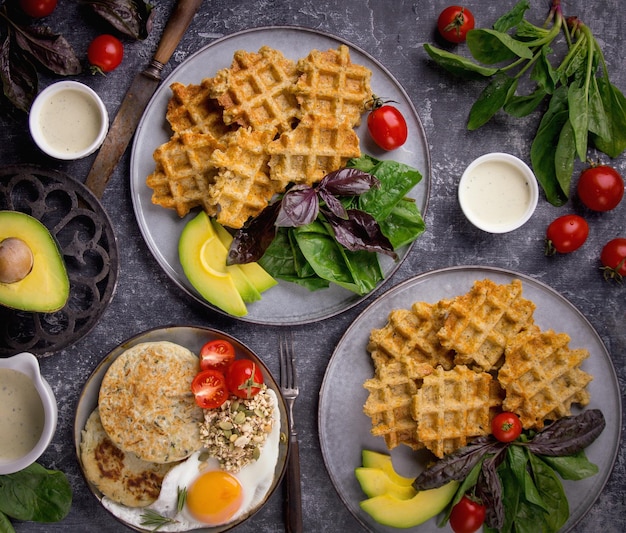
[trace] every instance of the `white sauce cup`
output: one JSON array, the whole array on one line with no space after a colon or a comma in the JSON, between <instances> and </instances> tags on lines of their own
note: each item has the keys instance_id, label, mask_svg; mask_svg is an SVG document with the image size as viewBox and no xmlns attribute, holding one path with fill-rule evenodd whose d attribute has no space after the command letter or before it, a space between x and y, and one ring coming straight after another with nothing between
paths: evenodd
<instances>
[{"instance_id":1,"label":"white sauce cup","mask_svg":"<svg viewBox=\"0 0 626 533\"><path fill-rule=\"evenodd\" d=\"M42 378L38 361L34 355L26 351L8 358L0 358L0 369L7 369L16 371L26 375L31 381L41 400L44 419L41 434L33 448L20 457L12 458L0 457L0 475L9 474L17 472L32 464L39 458L49 445L55 433L58 419L58 409L55 396L49 384ZM3 427L3 438L7 438L8 433L12 431L11 427Z\"/></svg>"},{"instance_id":2,"label":"white sauce cup","mask_svg":"<svg viewBox=\"0 0 626 533\"><path fill-rule=\"evenodd\" d=\"M50 85L40 93L32 104L29 115L29 128L34 141L43 152L52 157L62 160L73 160L85 157L96 151L104 141L109 127L109 121L107 109L98 94L89 87L76 81L65 80Z\"/></svg>"},{"instance_id":3,"label":"white sauce cup","mask_svg":"<svg viewBox=\"0 0 626 533\"><path fill-rule=\"evenodd\" d=\"M531 169L519 158L507 153L490 153L477 158L467 167L460 180L458 190L458 198L463 213L472 224L483 231L491 233L503 233L515 230L528 221L534 212L538 202L539 192L537 180Z\"/></svg>"}]
</instances>

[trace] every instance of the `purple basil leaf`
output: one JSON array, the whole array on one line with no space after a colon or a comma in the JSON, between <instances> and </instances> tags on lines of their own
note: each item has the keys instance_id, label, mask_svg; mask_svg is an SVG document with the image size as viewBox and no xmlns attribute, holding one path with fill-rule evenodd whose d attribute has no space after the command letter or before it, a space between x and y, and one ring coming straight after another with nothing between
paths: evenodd
<instances>
[{"instance_id":1,"label":"purple basil leaf","mask_svg":"<svg viewBox=\"0 0 626 533\"><path fill-rule=\"evenodd\" d=\"M319 210L319 202L316 191L312 188L306 185L295 185L284 194L275 224L277 227L297 227L306 225L313 222L317 217Z\"/></svg>"},{"instance_id":2,"label":"purple basil leaf","mask_svg":"<svg viewBox=\"0 0 626 533\"><path fill-rule=\"evenodd\" d=\"M371 188L380 186L380 181L373 175L354 168L343 168L330 173L324 177L318 186L319 190L324 190L335 196L351 196L363 194Z\"/></svg>"},{"instance_id":3,"label":"purple basil leaf","mask_svg":"<svg viewBox=\"0 0 626 533\"><path fill-rule=\"evenodd\" d=\"M80 61L69 43L63 36L54 33L48 27L42 26L16 26L15 37L16 42L21 49L27 52L43 66L52 72L59 75L75 75L81 72L82 69Z\"/></svg>"},{"instance_id":4,"label":"purple basil leaf","mask_svg":"<svg viewBox=\"0 0 626 533\"><path fill-rule=\"evenodd\" d=\"M348 219L348 213L345 207L337 197L330 193L325 189L321 188L318 192L320 197L325 203L328 209L336 216L342 219Z\"/></svg>"},{"instance_id":5,"label":"purple basil leaf","mask_svg":"<svg viewBox=\"0 0 626 533\"><path fill-rule=\"evenodd\" d=\"M591 444L602 432L606 423L602 412L597 409L584 410L580 415L561 418L538 433L527 445L528 449L535 454L551 456L563 456L577 453Z\"/></svg>"},{"instance_id":6,"label":"purple basil leaf","mask_svg":"<svg viewBox=\"0 0 626 533\"><path fill-rule=\"evenodd\" d=\"M276 229L275 222L281 203L277 201L264 209L261 214L254 218L242 228L235 233L234 237L229 249L227 260L228 265L249 263L258 261L263 255L273 240L276 234Z\"/></svg>"},{"instance_id":7,"label":"purple basil leaf","mask_svg":"<svg viewBox=\"0 0 626 533\"><path fill-rule=\"evenodd\" d=\"M382 232L376 220L369 214L359 210L353 209L348 210L348 219L341 219L329 211L324 210L324 214L333 229L337 241L350 251L366 251L370 252L383 253L397 259L397 255L394 250L389 240Z\"/></svg>"},{"instance_id":8,"label":"purple basil leaf","mask_svg":"<svg viewBox=\"0 0 626 533\"><path fill-rule=\"evenodd\" d=\"M114 28L125 35L135 39L142 40L146 38L152 29L152 20L154 15L154 11L151 5L141 0L81 0L81 2L90 6L94 12L108 22Z\"/></svg>"},{"instance_id":9,"label":"purple basil leaf","mask_svg":"<svg viewBox=\"0 0 626 533\"><path fill-rule=\"evenodd\" d=\"M10 36L7 36L0 49L0 77L2 81L3 93L16 108L27 113L29 110L38 90L38 79L36 69L28 59L19 53L19 49L15 50L11 47L11 43Z\"/></svg>"},{"instance_id":10,"label":"purple basil leaf","mask_svg":"<svg viewBox=\"0 0 626 533\"><path fill-rule=\"evenodd\" d=\"M498 530L504 525L504 519L505 511L502 496L503 494L501 481L497 471L497 466L502 460L501 453L497 453L495 456L487 458L483 463L476 487L477 495L486 507L486 512L485 523L492 528Z\"/></svg>"}]
</instances>

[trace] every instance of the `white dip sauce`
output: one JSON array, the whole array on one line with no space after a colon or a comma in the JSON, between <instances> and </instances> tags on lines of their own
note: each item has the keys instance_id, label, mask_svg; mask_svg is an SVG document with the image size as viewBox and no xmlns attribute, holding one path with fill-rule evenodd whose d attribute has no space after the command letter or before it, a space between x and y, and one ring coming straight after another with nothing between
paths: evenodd
<instances>
[{"instance_id":1,"label":"white dip sauce","mask_svg":"<svg viewBox=\"0 0 626 533\"><path fill-rule=\"evenodd\" d=\"M479 219L490 225L497 226L509 225L523 217L531 201L531 194L530 187L526 178L515 166L503 161L487 161L476 166L467 178L461 191L465 206L475 218Z\"/></svg>"},{"instance_id":2,"label":"white dip sauce","mask_svg":"<svg viewBox=\"0 0 626 533\"><path fill-rule=\"evenodd\" d=\"M97 105L88 95L78 90L69 89L54 93L43 103L40 118L41 133L49 145L55 150L68 153L79 152L90 146L96 139L102 124Z\"/></svg>"},{"instance_id":3,"label":"white dip sauce","mask_svg":"<svg viewBox=\"0 0 626 533\"><path fill-rule=\"evenodd\" d=\"M1 368L0 373L0 418L2 422L3 434L0 440L0 459L7 460L14 460L22 457L32 450L40 439L44 424L44 411L41 399L30 378L21 372L11 369Z\"/></svg>"}]
</instances>

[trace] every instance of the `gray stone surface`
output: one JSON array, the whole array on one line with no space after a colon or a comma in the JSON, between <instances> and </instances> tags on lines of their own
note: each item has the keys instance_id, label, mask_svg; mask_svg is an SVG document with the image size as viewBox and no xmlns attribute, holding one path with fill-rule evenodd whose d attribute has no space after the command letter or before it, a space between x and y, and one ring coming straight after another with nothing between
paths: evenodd
<instances>
[{"instance_id":1,"label":"gray stone surface","mask_svg":"<svg viewBox=\"0 0 626 533\"><path fill-rule=\"evenodd\" d=\"M426 218L428 228L387 287L422 272L452 265L470 264L499 266L528 274L558 290L589 318L612 355L623 392L626 375L626 288L607 285L598 270L598 256L604 242L626 234L626 201L611 213L588 215L591 231L588 243L573 255L546 258L543 254L543 236L548 223L559 214L584 211L576 200L559 209L548 204L542 196L533 219L520 230L504 235L490 235L473 228L463 217L456 198L456 186L463 169L473 158L490 151L507 151L529 162L530 141L538 124L537 114L517 120L501 115L476 133L465 130L466 113L482 88L478 83L460 84L428 63L422 44L435 41L434 25L438 14L448 3L443 1L275 0L206 0L166 69L167 73L195 51L219 37L254 26L299 25L339 35L374 55L393 73L411 96L426 130L432 157L432 192ZM164 274L145 245L135 219L129 192L129 155L127 151L102 198L117 233L121 259L117 292L101 321L85 339L41 361L44 376L50 381L59 401L59 425L53 443L41 459L41 464L66 471L74 490L74 504L68 517L60 524L17 523L18 532L82 531L115 532L127 530L104 511L88 490L76 462L73 441L73 416L83 383L104 355L121 341L144 330L170 324L211 326L235 335L263 357L272 371L278 372L275 329L238 322L209 312L192 303ZM361 528L343 506L324 467L318 439L317 420L318 393L328 361L339 338L363 308L365 303L342 315L319 323L294 328L302 393L296 407L301 444L304 519L305 531L357 531ZM623 53L626 42L626 20L620 0L606 0L591 2L563 2L567 14L574 12L595 31L612 75L612 82L626 93ZM84 73L76 78L92 86L103 98L112 118L133 76L152 57L172 1L158 2L154 30L146 41L127 44L123 66L104 77ZM0 123L0 160L2 164L35 163L66 171L82 182L93 158L67 163L47 159L36 148L28 135L26 118L1 118ZM626 530L626 492L624 484L626 453L622 447L609 482L586 517L572 530L578 533L593 531L617 532ZM61 0L58 10L45 22L68 37L78 54L84 58L89 40L103 29L75 3ZM281 491L277 491L263 510L236 531L247 532L284 532ZM515 1L472 3L480 27L487 27ZM531 16L539 24L546 15L547 2L532 2ZM626 176L626 158L622 155L612 163ZM53 79L41 76L42 86Z\"/></svg>"}]
</instances>

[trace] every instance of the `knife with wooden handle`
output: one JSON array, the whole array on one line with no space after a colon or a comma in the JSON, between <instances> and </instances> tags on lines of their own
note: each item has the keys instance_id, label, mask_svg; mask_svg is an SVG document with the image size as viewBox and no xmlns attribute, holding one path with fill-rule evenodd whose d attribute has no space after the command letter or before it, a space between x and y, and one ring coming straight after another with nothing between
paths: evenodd
<instances>
[{"instance_id":1,"label":"knife with wooden handle","mask_svg":"<svg viewBox=\"0 0 626 533\"><path fill-rule=\"evenodd\" d=\"M160 83L162 70L171 57L203 0L178 0L176 5L167 23L157 49L150 64L135 77L122 102L115 118L86 178L85 185L94 193L96 197L101 198L110 177L126 149L134 133L147 105Z\"/></svg>"}]
</instances>

